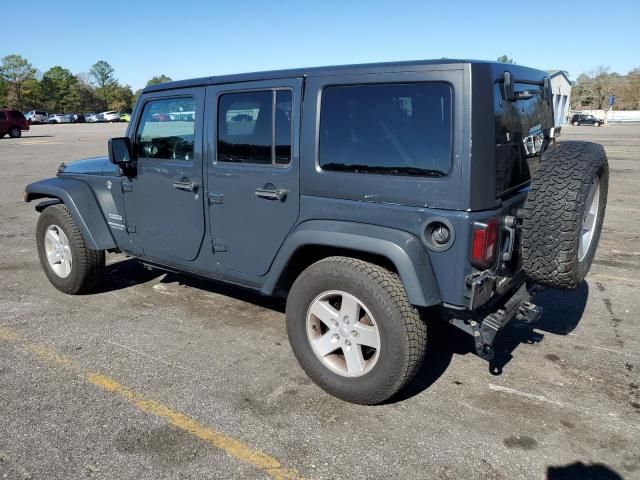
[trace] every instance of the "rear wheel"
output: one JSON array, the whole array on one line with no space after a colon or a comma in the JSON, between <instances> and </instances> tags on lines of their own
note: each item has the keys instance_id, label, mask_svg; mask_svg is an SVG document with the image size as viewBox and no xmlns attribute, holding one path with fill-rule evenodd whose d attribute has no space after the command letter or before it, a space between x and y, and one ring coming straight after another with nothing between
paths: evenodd
<instances>
[{"instance_id":1,"label":"rear wheel","mask_svg":"<svg viewBox=\"0 0 640 480\"><path fill-rule=\"evenodd\" d=\"M594 125L595 127L599 127L600 125L600 123L599 122L595 122Z\"/></svg>"},{"instance_id":2,"label":"rear wheel","mask_svg":"<svg viewBox=\"0 0 640 480\"><path fill-rule=\"evenodd\" d=\"M61 204L48 207L42 212L39 218L36 231L37 248L41 264L49 280L55 288L65 293L72 294L78 294L86 292L98 285L101 279L105 263L105 252L89 249L86 244L81 232L67 208Z\"/></svg>"},{"instance_id":3,"label":"rear wheel","mask_svg":"<svg viewBox=\"0 0 640 480\"><path fill-rule=\"evenodd\" d=\"M286 311L288 336L294 352L301 366L313 381L330 394L347 401L363 404L374 404L382 402L393 396L413 378L424 357L426 346L426 325L415 308L409 303L403 286L397 274L371 263L348 257L330 257L311 265L296 280L288 296Z\"/></svg>"},{"instance_id":4,"label":"rear wheel","mask_svg":"<svg viewBox=\"0 0 640 480\"><path fill-rule=\"evenodd\" d=\"M579 124L579 122L578 121L574 121L573 124L574 126L578 126Z\"/></svg>"},{"instance_id":5,"label":"rear wheel","mask_svg":"<svg viewBox=\"0 0 640 480\"><path fill-rule=\"evenodd\" d=\"M573 288L585 278L593 261L601 232L607 200L609 172L606 154L602 146L592 142L562 142L544 153L531 185L525 205L522 228L522 251L523 267L528 277L538 283L552 287Z\"/></svg>"},{"instance_id":6,"label":"rear wheel","mask_svg":"<svg viewBox=\"0 0 640 480\"><path fill-rule=\"evenodd\" d=\"M12 138L17 138L21 137L21 134L22 132L20 128L16 126L12 126L9 130L9 136Z\"/></svg>"}]
</instances>

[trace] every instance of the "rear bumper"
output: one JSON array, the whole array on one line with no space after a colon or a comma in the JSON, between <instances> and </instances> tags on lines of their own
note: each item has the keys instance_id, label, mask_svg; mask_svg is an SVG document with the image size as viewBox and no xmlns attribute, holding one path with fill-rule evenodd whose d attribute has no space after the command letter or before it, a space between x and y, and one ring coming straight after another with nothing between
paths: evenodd
<instances>
[{"instance_id":1,"label":"rear bumper","mask_svg":"<svg viewBox=\"0 0 640 480\"><path fill-rule=\"evenodd\" d=\"M539 287L535 284L523 282L498 299L494 300L477 311L467 313L462 311L453 312L448 322L473 336L477 354L490 361L494 355L493 344L497 335L511 320L515 319L528 323L532 323L538 320L542 314L542 308L532 303L533 298Z\"/></svg>"}]
</instances>

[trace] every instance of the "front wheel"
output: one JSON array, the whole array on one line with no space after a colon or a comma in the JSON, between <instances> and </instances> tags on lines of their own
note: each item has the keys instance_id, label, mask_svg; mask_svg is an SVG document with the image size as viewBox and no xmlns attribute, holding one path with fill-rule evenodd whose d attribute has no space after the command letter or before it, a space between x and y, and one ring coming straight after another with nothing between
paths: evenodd
<instances>
[{"instance_id":1,"label":"front wheel","mask_svg":"<svg viewBox=\"0 0 640 480\"><path fill-rule=\"evenodd\" d=\"M347 401L362 404L376 404L387 400L403 388L414 377L425 356L427 327L416 308L409 303L404 287L397 274L374 264L348 257L329 257L310 266L297 278L288 296L286 311L287 331L292 348L300 364L310 378L328 393Z\"/></svg>"},{"instance_id":2,"label":"front wheel","mask_svg":"<svg viewBox=\"0 0 640 480\"><path fill-rule=\"evenodd\" d=\"M21 137L22 132L20 128L15 126L14 126L9 129L9 136L12 138L17 138Z\"/></svg>"},{"instance_id":3,"label":"front wheel","mask_svg":"<svg viewBox=\"0 0 640 480\"><path fill-rule=\"evenodd\" d=\"M599 127L600 125L600 123L599 122L595 122L594 125L595 127Z\"/></svg>"},{"instance_id":4,"label":"front wheel","mask_svg":"<svg viewBox=\"0 0 640 480\"><path fill-rule=\"evenodd\" d=\"M68 294L78 294L86 292L98 285L101 279L105 263L105 251L88 249L83 236L69 211L64 205L59 204L45 208L41 214L38 221L36 232L37 248L40 262L49 280L56 289Z\"/></svg>"}]
</instances>

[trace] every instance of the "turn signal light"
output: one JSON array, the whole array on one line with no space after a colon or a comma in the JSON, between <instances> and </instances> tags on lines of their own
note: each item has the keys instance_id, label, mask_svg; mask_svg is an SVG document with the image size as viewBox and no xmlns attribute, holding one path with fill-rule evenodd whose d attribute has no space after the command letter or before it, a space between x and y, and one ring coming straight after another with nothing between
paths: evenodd
<instances>
[{"instance_id":1,"label":"turn signal light","mask_svg":"<svg viewBox=\"0 0 640 480\"><path fill-rule=\"evenodd\" d=\"M483 222L475 222L474 227L472 240L471 263L476 267L480 269L485 269L493 264L496 256L497 244L497 220L493 218Z\"/></svg>"}]
</instances>

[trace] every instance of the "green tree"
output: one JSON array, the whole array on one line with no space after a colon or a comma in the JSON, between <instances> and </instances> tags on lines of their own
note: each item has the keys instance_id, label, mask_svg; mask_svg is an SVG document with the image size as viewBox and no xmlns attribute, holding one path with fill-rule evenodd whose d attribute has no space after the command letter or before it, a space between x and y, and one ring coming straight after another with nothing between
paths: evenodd
<instances>
[{"instance_id":1,"label":"green tree","mask_svg":"<svg viewBox=\"0 0 640 480\"><path fill-rule=\"evenodd\" d=\"M9 85L7 81L0 77L0 107L2 107L8 104Z\"/></svg>"},{"instance_id":2,"label":"green tree","mask_svg":"<svg viewBox=\"0 0 640 480\"><path fill-rule=\"evenodd\" d=\"M50 111L69 111L72 105L70 97L72 88L78 80L69 70L60 66L54 66L44 73L41 83L42 94L46 101L46 108Z\"/></svg>"},{"instance_id":3,"label":"green tree","mask_svg":"<svg viewBox=\"0 0 640 480\"><path fill-rule=\"evenodd\" d=\"M9 98L9 104L22 111L22 87L26 81L34 79L36 74L36 69L23 57L19 55L13 54L4 57L0 66L0 75L10 86L13 91L14 98Z\"/></svg>"},{"instance_id":4,"label":"green tree","mask_svg":"<svg viewBox=\"0 0 640 480\"><path fill-rule=\"evenodd\" d=\"M115 77L113 68L108 62L101 60L92 65L89 74L96 86L96 94L107 104L110 102L113 90L118 84L117 80Z\"/></svg>"},{"instance_id":5,"label":"green tree","mask_svg":"<svg viewBox=\"0 0 640 480\"><path fill-rule=\"evenodd\" d=\"M505 54L503 54L496 59L498 63L499 62L509 64L516 64L516 63L513 59L509 57Z\"/></svg>"},{"instance_id":6,"label":"green tree","mask_svg":"<svg viewBox=\"0 0 640 480\"><path fill-rule=\"evenodd\" d=\"M147 81L146 86L154 85L167 82L171 82L172 80L173 79L163 74L160 75L156 76L155 76L151 78L151 79Z\"/></svg>"},{"instance_id":7,"label":"green tree","mask_svg":"<svg viewBox=\"0 0 640 480\"><path fill-rule=\"evenodd\" d=\"M130 86L128 85L119 85L112 88L111 93L111 99L108 105L109 109L124 112L131 112L134 102L134 95Z\"/></svg>"}]
</instances>

